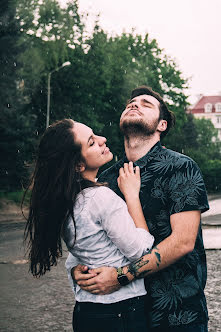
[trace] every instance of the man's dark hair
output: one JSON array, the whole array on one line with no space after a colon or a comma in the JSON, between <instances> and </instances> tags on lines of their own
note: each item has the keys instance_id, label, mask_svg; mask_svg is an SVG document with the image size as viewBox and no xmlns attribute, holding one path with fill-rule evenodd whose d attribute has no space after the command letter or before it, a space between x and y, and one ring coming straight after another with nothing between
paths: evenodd
<instances>
[{"instance_id":1,"label":"man's dark hair","mask_svg":"<svg viewBox=\"0 0 221 332\"><path fill-rule=\"evenodd\" d=\"M168 108L166 104L163 100L161 96L156 92L152 90L152 88L143 85L143 86L138 87L131 91L131 99L144 94L152 96L158 100L160 104L159 111L160 109L160 115L159 120L163 120L162 119L167 121L167 129L161 133L161 138L164 138L172 127L175 125L175 116L173 112L168 110Z\"/></svg>"}]
</instances>

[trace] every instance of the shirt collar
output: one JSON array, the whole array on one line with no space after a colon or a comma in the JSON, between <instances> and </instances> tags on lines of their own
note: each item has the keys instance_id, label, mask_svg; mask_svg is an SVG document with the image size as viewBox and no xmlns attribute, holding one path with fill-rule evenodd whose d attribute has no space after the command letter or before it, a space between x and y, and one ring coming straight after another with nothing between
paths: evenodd
<instances>
[{"instance_id":1,"label":"shirt collar","mask_svg":"<svg viewBox=\"0 0 221 332\"><path fill-rule=\"evenodd\" d=\"M135 162L134 163L135 166L140 166L138 167L142 168L151 160L160 152L163 148L160 141L158 141L148 152L148 153ZM125 152L124 155L122 159L114 166L118 169L122 167L124 163L128 163L129 162L127 158Z\"/></svg>"}]
</instances>

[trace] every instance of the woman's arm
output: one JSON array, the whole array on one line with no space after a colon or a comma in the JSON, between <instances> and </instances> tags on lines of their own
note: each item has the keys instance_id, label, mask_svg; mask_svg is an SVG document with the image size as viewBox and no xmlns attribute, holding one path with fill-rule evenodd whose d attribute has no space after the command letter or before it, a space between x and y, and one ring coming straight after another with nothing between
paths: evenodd
<instances>
[{"instance_id":1,"label":"woman's arm","mask_svg":"<svg viewBox=\"0 0 221 332\"><path fill-rule=\"evenodd\" d=\"M127 204L128 210L137 228L142 228L148 231L149 231L142 209L139 197L140 185L141 185L140 174L140 170L138 166L136 166L134 171L133 163L129 161L129 164L125 163L123 168L121 168L119 172L119 176L117 180L118 181L118 185L125 198L125 200Z\"/></svg>"},{"instance_id":2,"label":"woman's arm","mask_svg":"<svg viewBox=\"0 0 221 332\"><path fill-rule=\"evenodd\" d=\"M150 235L143 213L139 197L140 185L141 185L140 174L140 170L138 166L134 170L132 161L128 164L124 164L124 168L121 168L119 172L118 183L119 187L125 198L127 204L128 212L126 209L126 205L122 206L121 203L114 207L114 202L121 200L115 193L104 187L103 189L102 195L96 198L93 203L97 212L101 209L101 218L103 226L109 237L127 258L131 261L138 255L139 257L150 249L151 249L154 241L154 237ZM73 276L75 270L80 272L82 276L82 280L92 278L97 274L83 274L83 268L88 269L79 265L73 269ZM70 263L71 268L75 266ZM70 274L70 268L67 273ZM106 203L110 201L110 205Z\"/></svg>"},{"instance_id":3,"label":"woman's arm","mask_svg":"<svg viewBox=\"0 0 221 332\"><path fill-rule=\"evenodd\" d=\"M122 199L114 192L110 189L106 187L102 186L103 187L98 187L92 197L87 213L90 213L93 219L99 221L103 229L106 233L109 238L121 252L123 255L131 261L141 257L142 255L150 250L153 244L154 240L153 236L149 232L143 228L136 227L130 214L129 214L127 206L123 199Z\"/></svg>"}]
</instances>

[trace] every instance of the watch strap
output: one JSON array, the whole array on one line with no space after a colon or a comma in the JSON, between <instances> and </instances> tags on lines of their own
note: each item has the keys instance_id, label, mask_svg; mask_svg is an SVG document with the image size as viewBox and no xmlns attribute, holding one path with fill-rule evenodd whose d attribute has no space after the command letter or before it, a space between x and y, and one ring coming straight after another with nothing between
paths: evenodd
<instances>
[{"instance_id":1,"label":"watch strap","mask_svg":"<svg viewBox=\"0 0 221 332\"><path fill-rule=\"evenodd\" d=\"M125 286L129 284L129 280L125 274L124 275L123 269L124 268L121 267L117 268L117 279L118 281L121 286Z\"/></svg>"}]
</instances>

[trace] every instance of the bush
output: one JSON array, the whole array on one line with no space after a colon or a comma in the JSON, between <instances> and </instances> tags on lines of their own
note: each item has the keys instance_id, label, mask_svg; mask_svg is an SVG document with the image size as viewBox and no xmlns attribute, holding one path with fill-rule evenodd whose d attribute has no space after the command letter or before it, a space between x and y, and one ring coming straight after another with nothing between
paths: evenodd
<instances>
[{"instance_id":1,"label":"bush","mask_svg":"<svg viewBox=\"0 0 221 332\"><path fill-rule=\"evenodd\" d=\"M204 164L201 168L204 178L204 179L208 192L221 192L221 160L208 160L206 164Z\"/></svg>"},{"instance_id":2,"label":"bush","mask_svg":"<svg viewBox=\"0 0 221 332\"><path fill-rule=\"evenodd\" d=\"M6 192L0 192L0 199L5 199L13 202L17 204L21 204L23 195L24 193L23 189L22 191ZM25 199L24 204L27 204L30 197L30 192L28 192Z\"/></svg>"}]
</instances>

